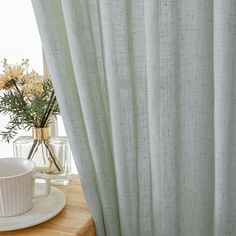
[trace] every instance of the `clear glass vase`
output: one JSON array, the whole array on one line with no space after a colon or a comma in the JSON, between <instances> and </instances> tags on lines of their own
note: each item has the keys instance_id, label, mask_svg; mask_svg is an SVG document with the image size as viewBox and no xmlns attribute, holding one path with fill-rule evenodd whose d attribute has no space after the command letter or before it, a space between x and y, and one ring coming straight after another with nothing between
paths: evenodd
<instances>
[{"instance_id":1,"label":"clear glass vase","mask_svg":"<svg viewBox=\"0 0 236 236\"><path fill-rule=\"evenodd\" d=\"M13 144L14 150L14 157L25 158L32 160L36 164L36 169L42 173L45 173L49 175L51 179L51 183L54 185L66 185L69 183L71 176L71 154L67 137L50 137L50 131L46 128L33 128L33 137L29 136L23 136L19 137L15 140Z\"/></svg>"}]
</instances>

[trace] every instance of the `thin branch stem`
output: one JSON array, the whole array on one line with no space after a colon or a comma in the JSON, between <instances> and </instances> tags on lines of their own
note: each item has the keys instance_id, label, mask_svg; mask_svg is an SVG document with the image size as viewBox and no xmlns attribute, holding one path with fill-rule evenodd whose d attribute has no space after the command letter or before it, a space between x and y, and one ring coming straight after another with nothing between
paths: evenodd
<instances>
[{"instance_id":1,"label":"thin branch stem","mask_svg":"<svg viewBox=\"0 0 236 236\"><path fill-rule=\"evenodd\" d=\"M44 141L44 143L49 152L51 159L52 157L53 162L55 165L58 171L60 172L63 170L61 169L60 169L59 165L57 163L57 159L55 158L50 146L50 145L47 144L47 141Z\"/></svg>"},{"instance_id":2,"label":"thin branch stem","mask_svg":"<svg viewBox=\"0 0 236 236\"><path fill-rule=\"evenodd\" d=\"M50 109L45 117L44 124L43 122L42 127L46 127L49 119L51 115L56 104L56 98L55 96L52 102L52 107L51 105Z\"/></svg>"},{"instance_id":3,"label":"thin branch stem","mask_svg":"<svg viewBox=\"0 0 236 236\"><path fill-rule=\"evenodd\" d=\"M27 159L31 160L36 152L39 144L39 140L34 140L34 142L28 155Z\"/></svg>"},{"instance_id":4,"label":"thin branch stem","mask_svg":"<svg viewBox=\"0 0 236 236\"><path fill-rule=\"evenodd\" d=\"M46 122L44 121L48 120L46 118L51 107L51 105L53 102L53 100L55 93L53 90L52 93L50 97L48 105L46 109L46 111L41 122L40 127L45 127Z\"/></svg>"}]
</instances>

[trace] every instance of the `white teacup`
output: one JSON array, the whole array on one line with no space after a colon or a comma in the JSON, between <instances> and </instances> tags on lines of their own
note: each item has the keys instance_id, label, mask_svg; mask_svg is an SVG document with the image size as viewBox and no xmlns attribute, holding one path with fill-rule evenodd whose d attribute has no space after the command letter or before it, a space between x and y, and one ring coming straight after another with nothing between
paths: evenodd
<instances>
[{"instance_id":1,"label":"white teacup","mask_svg":"<svg viewBox=\"0 0 236 236\"><path fill-rule=\"evenodd\" d=\"M0 158L0 217L6 217L18 215L22 214L27 211L31 209L33 205L33 201L44 198L48 196L50 192L50 179L46 174L36 173L35 165L32 161L22 158ZM45 179L45 193L42 195L34 196L35 179Z\"/></svg>"}]
</instances>

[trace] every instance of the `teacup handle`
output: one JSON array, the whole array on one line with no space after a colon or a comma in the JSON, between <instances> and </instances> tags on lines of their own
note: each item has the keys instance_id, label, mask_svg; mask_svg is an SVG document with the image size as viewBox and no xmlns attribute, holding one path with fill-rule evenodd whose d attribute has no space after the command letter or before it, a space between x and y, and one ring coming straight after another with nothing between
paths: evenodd
<instances>
[{"instance_id":1,"label":"teacup handle","mask_svg":"<svg viewBox=\"0 0 236 236\"><path fill-rule=\"evenodd\" d=\"M47 197L49 195L51 187L50 180L49 176L47 174L39 173L35 173L33 176L34 182L36 178L37 179L41 179L45 180L45 193L43 194L38 195L33 197L32 201L36 201Z\"/></svg>"}]
</instances>

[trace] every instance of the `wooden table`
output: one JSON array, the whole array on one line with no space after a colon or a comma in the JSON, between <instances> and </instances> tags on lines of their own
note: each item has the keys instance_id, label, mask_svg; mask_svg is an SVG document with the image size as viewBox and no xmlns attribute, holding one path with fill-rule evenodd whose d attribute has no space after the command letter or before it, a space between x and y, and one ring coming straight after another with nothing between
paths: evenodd
<instances>
[{"instance_id":1,"label":"wooden table","mask_svg":"<svg viewBox=\"0 0 236 236\"><path fill-rule=\"evenodd\" d=\"M30 235L35 236L90 236L96 236L96 234L94 222L89 212L85 198L82 189L78 175L73 175L72 180L68 186L56 186L60 189L66 194L67 202L65 208L56 216L50 220L36 226L20 230L13 231L9 232L1 232L0 235L9 236L26 236Z\"/></svg>"}]
</instances>

